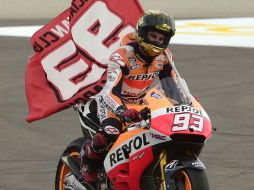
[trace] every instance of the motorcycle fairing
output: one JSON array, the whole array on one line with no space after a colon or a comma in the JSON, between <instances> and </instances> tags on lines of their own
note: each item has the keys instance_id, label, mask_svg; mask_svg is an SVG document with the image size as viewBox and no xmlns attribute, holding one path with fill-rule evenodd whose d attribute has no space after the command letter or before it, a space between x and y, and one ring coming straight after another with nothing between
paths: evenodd
<instances>
[{"instance_id":1,"label":"motorcycle fairing","mask_svg":"<svg viewBox=\"0 0 254 190\"><path fill-rule=\"evenodd\" d=\"M106 156L104 161L104 165L106 172L108 172L114 169L119 165L133 161L129 159L129 158L148 147L151 147L157 144L172 140L171 139L171 138L166 136L158 131L153 129L147 130L139 128L124 133L120 135L116 142L115 141L114 145L110 150Z\"/></svg>"},{"instance_id":2,"label":"motorcycle fairing","mask_svg":"<svg viewBox=\"0 0 254 190\"><path fill-rule=\"evenodd\" d=\"M179 101L170 99L171 91L163 93L163 90L153 88L148 91L144 99L144 106L147 106L151 111L151 124L149 129L144 129L140 128L131 130L120 135L118 139L107 155L104 161L104 167L111 182L116 190L139 190L140 178L143 172L154 159L155 155L153 155L152 146L165 142L173 140L173 135L181 134L194 136L199 135L205 137L202 139L208 139L211 135L211 129L212 129L209 117L199 102L189 94L180 94L181 90L172 98L177 97ZM190 167L198 169L203 169L196 158L189 161L184 160L182 166L186 167ZM181 167L181 159L179 166L177 163L173 171L178 171ZM167 175L172 175L176 172L172 174L167 171ZM187 120L184 124L180 122ZM200 126L202 122L202 128Z\"/></svg>"},{"instance_id":3,"label":"motorcycle fairing","mask_svg":"<svg viewBox=\"0 0 254 190\"><path fill-rule=\"evenodd\" d=\"M151 147L148 147L138 151L129 157L129 162L124 163L117 166L106 174L109 177L112 184L116 190L139 190L139 184L141 176L144 171L151 163L154 159L153 153Z\"/></svg>"},{"instance_id":4,"label":"motorcycle fairing","mask_svg":"<svg viewBox=\"0 0 254 190\"><path fill-rule=\"evenodd\" d=\"M148 130L142 129L135 129L124 133L120 135L118 139L107 155L104 161L104 167L107 174L116 190L128 190L130 189L135 190L139 190L139 186L140 178L143 172L154 159L152 148L154 145L169 141L172 139L164 135L157 131L152 129Z\"/></svg>"},{"instance_id":5,"label":"motorcycle fairing","mask_svg":"<svg viewBox=\"0 0 254 190\"><path fill-rule=\"evenodd\" d=\"M204 136L206 140L211 136L212 130L211 122L209 117L201 105L196 99L192 97L192 105L173 105L172 101L163 94L157 89L151 89L145 97L147 103L149 101L149 107L151 111L151 128L167 136L171 136L173 134L184 134L199 135ZM186 127L180 126L186 123Z\"/></svg>"}]
</instances>

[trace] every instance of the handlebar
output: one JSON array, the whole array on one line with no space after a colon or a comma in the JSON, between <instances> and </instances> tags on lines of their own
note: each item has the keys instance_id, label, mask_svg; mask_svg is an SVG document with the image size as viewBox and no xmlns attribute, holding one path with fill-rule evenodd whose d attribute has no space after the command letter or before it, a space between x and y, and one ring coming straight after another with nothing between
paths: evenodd
<instances>
[{"instance_id":1,"label":"handlebar","mask_svg":"<svg viewBox=\"0 0 254 190\"><path fill-rule=\"evenodd\" d=\"M147 107L143 108L145 109L140 110L140 115L142 119L141 121L129 124L126 128L128 129L136 127L141 128L149 128L150 126L151 113L149 108Z\"/></svg>"},{"instance_id":2,"label":"handlebar","mask_svg":"<svg viewBox=\"0 0 254 190\"><path fill-rule=\"evenodd\" d=\"M143 108L145 109L140 110L140 115L142 119L147 120L149 119L150 121L151 117L151 112L149 108L147 107Z\"/></svg>"}]
</instances>

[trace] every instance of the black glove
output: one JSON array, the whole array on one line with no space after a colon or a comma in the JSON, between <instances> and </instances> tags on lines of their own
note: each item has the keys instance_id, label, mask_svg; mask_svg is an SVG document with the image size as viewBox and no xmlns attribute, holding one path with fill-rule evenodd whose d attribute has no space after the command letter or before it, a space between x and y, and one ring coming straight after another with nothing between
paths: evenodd
<instances>
[{"instance_id":1,"label":"black glove","mask_svg":"<svg viewBox=\"0 0 254 190\"><path fill-rule=\"evenodd\" d=\"M124 106L121 106L117 108L116 113L115 113L117 117L121 119L122 121L130 123L133 122L137 122L142 120L140 113L135 109L131 108L133 109L128 109Z\"/></svg>"}]
</instances>

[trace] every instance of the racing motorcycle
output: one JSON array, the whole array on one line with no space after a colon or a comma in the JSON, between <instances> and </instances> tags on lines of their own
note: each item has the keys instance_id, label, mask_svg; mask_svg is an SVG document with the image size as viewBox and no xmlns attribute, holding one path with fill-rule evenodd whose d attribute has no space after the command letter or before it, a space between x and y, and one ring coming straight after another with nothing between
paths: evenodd
<instances>
[{"instance_id":1,"label":"racing motorcycle","mask_svg":"<svg viewBox=\"0 0 254 190\"><path fill-rule=\"evenodd\" d=\"M143 120L136 123L126 124L125 128L125 132L120 135L107 154L104 161L104 165L98 173L96 187L87 184L82 180L80 170L80 151L83 144L87 139L91 139L99 125L95 118L94 114L86 114L84 105L77 105L77 107L84 136L75 140L69 144L60 159L57 169L55 181L55 186L56 190L127 190L208 190L209 186L205 170L205 166L199 158L199 156L205 143L212 136L212 126L208 115L198 100L191 95L184 79L179 77L162 79L160 86L154 86L147 92L142 105L128 105L128 107L139 110Z\"/></svg>"}]
</instances>

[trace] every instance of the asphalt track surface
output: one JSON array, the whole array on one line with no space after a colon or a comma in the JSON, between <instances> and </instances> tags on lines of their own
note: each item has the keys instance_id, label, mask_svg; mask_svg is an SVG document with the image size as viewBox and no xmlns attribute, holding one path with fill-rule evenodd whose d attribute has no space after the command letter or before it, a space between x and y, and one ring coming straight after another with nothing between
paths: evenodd
<instances>
[{"instance_id":1,"label":"asphalt track surface","mask_svg":"<svg viewBox=\"0 0 254 190\"><path fill-rule=\"evenodd\" d=\"M254 88L253 49L241 48L198 46L171 45L176 64L179 71L186 80L192 93L199 96L211 119L214 126L218 129L207 143L201 156L206 166L211 190L254 190L254 113ZM0 37L0 97L0 190L47 190L54 189L54 177L57 163L60 155L70 141L82 135L79 125L78 116L72 109L63 111L43 120L29 124L24 120L28 111L24 88L24 76L27 60L32 53L29 38ZM0 25L10 25L45 24L47 21L28 21L3 21Z\"/></svg>"}]
</instances>

